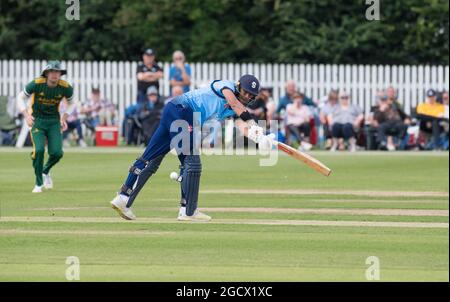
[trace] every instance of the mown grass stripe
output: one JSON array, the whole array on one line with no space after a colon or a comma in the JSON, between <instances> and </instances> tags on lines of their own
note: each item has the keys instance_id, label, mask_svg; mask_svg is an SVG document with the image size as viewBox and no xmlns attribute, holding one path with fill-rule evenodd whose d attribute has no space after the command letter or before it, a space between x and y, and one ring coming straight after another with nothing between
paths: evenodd
<instances>
[{"instance_id":1,"label":"mown grass stripe","mask_svg":"<svg viewBox=\"0 0 450 302\"><path fill-rule=\"evenodd\" d=\"M363 221L337 221L315 220L273 220L251 219L216 219L206 223L215 224L223 224L262 225L287 225L310 226L335 226L358 227L393 227L416 228L449 228L449 223L418 222L397 222ZM105 217L101 218L83 217L2 217L0 221L11 222L9 221L20 222L26 221L31 222L63 222L86 223L186 223L184 222L179 222L175 219L165 218L141 218L135 221L125 221L118 218L113 218ZM197 223L205 223L203 222L194 222Z\"/></svg>"}]
</instances>

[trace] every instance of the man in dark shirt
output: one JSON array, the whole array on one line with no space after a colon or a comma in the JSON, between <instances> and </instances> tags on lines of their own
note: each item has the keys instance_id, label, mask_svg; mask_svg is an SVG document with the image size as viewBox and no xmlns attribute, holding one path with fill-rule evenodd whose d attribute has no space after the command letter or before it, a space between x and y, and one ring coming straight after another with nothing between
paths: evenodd
<instances>
[{"instance_id":1,"label":"man in dark shirt","mask_svg":"<svg viewBox=\"0 0 450 302\"><path fill-rule=\"evenodd\" d=\"M404 122L404 113L395 102L391 102L383 98L380 103L378 107L374 111L374 119L378 127L378 140L380 144L380 149L392 151L396 149L394 144L393 137L397 137L400 141L403 139L406 133L408 126Z\"/></svg>"},{"instance_id":2,"label":"man in dark shirt","mask_svg":"<svg viewBox=\"0 0 450 302\"><path fill-rule=\"evenodd\" d=\"M140 125L143 137L143 142L148 143L151 138L156 130L159 124L162 112L164 106L164 102L159 95L157 90L155 86L150 86L147 90L147 101L144 106L139 109L137 113L138 122Z\"/></svg>"},{"instance_id":3,"label":"man in dark shirt","mask_svg":"<svg viewBox=\"0 0 450 302\"><path fill-rule=\"evenodd\" d=\"M155 59L156 55L155 51L151 49L147 49L142 56L142 61L138 63L137 69L136 73L138 82L137 83L138 94L137 99L138 103L143 103L147 102L147 98L146 93L147 89L151 86L155 86L159 91L159 81L163 76L163 71L161 67L157 63Z\"/></svg>"}]
</instances>

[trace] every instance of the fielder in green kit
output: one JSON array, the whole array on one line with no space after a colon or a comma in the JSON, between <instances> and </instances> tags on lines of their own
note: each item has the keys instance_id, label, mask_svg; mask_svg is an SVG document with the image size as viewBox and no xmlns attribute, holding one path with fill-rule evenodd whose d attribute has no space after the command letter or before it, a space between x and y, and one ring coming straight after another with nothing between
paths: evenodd
<instances>
[{"instance_id":1,"label":"fielder in green kit","mask_svg":"<svg viewBox=\"0 0 450 302\"><path fill-rule=\"evenodd\" d=\"M59 61L49 61L47 65L40 76L26 85L24 89L17 97L18 108L23 114L30 129L31 138L33 143L33 149L31 156L36 178L36 182L32 193L41 193L44 186L47 190L53 188L53 182L49 173L51 169L63 156L62 143L62 132L67 129L66 117L73 111L75 106L72 101L73 93L73 88L69 83L61 79L62 75L66 74L66 70L62 69ZM65 98L69 103L67 110L61 115L59 111L60 102ZM44 157L46 141L48 146L48 153L49 157L44 166ZM31 101L26 107L25 102L31 96Z\"/></svg>"}]
</instances>

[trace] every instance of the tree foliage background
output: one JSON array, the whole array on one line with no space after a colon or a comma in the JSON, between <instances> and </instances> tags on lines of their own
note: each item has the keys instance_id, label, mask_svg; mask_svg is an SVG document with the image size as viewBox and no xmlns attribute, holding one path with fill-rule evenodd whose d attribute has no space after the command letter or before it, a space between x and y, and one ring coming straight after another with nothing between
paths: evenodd
<instances>
[{"instance_id":1,"label":"tree foliage background","mask_svg":"<svg viewBox=\"0 0 450 302\"><path fill-rule=\"evenodd\" d=\"M160 60L170 60L173 50L182 49L190 62L251 62L385 64L448 64L449 44L449 0L380 0L380 21L366 21L367 0L204 0L80 0L80 20L68 21L65 17L68 6L64 0L0 0L0 59L49 59L53 58L75 60L137 60L144 48L149 47L156 49Z\"/></svg>"}]
</instances>

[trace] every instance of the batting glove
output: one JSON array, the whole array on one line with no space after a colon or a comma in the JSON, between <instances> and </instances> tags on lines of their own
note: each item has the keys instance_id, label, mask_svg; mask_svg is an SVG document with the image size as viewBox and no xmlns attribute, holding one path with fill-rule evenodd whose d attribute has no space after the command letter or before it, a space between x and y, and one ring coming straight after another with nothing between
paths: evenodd
<instances>
[{"instance_id":1,"label":"batting glove","mask_svg":"<svg viewBox=\"0 0 450 302\"><path fill-rule=\"evenodd\" d=\"M252 125L248 130L248 138L256 143L260 143L259 142L264 135L264 131L263 128L256 125Z\"/></svg>"},{"instance_id":2,"label":"batting glove","mask_svg":"<svg viewBox=\"0 0 450 302\"><path fill-rule=\"evenodd\" d=\"M259 142L259 146L260 150L265 150L263 151L271 150L274 144L274 140L275 136L274 134L271 134L262 136Z\"/></svg>"}]
</instances>

